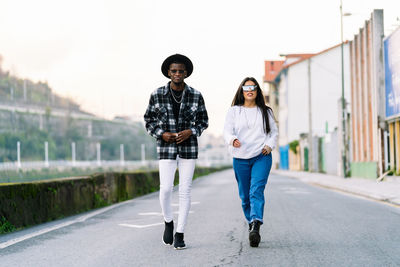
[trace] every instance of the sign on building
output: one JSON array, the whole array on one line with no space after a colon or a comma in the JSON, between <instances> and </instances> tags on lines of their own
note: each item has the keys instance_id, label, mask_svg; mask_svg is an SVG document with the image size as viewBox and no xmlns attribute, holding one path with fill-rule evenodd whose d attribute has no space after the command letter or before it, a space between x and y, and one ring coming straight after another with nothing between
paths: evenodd
<instances>
[{"instance_id":1,"label":"sign on building","mask_svg":"<svg viewBox=\"0 0 400 267\"><path fill-rule=\"evenodd\" d=\"M384 40L384 48L385 80L385 88L386 110L386 118L400 116L400 27L397 30Z\"/></svg>"}]
</instances>

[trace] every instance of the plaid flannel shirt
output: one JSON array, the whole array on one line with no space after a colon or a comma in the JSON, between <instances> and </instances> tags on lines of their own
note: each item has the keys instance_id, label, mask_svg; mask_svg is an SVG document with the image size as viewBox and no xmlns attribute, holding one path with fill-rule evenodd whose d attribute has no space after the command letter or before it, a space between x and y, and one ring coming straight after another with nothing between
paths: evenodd
<instances>
[{"instance_id":1,"label":"plaid flannel shirt","mask_svg":"<svg viewBox=\"0 0 400 267\"><path fill-rule=\"evenodd\" d=\"M151 95L147 109L144 116L146 131L152 136L156 138L157 142L157 149L158 159L176 159L178 154L181 158L190 159L197 159L198 155L198 144L197 139L208 126L208 116L203 98L200 92L192 88L185 84L185 89L183 93L178 122L176 122L173 112L172 100L170 96L169 83L168 84L155 90ZM164 142L161 135L165 132L177 133L190 128L193 134L186 140L180 144Z\"/></svg>"}]
</instances>

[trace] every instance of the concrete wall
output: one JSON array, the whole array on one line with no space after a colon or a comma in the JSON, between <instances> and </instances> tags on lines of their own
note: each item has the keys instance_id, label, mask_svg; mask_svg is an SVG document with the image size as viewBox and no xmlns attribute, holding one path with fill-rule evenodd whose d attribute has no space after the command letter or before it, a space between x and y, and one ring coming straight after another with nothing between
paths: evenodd
<instances>
[{"instance_id":1,"label":"concrete wall","mask_svg":"<svg viewBox=\"0 0 400 267\"><path fill-rule=\"evenodd\" d=\"M312 158L313 172L321 172L334 175L338 175L338 164L341 164L338 160L337 131L326 134L322 137L313 136L313 149L314 147ZM299 142L299 151L298 153L299 159L294 159L293 158L294 162L289 162L290 166L293 164L297 164L298 160L300 161L300 170L305 170L305 162L311 158L305 159L305 150L309 148L309 140L307 135L303 135ZM291 169L296 170L296 166Z\"/></svg>"},{"instance_id":2,"label":"concrete wall","mask_svg":"<svg viewBox=\"0 0 400 267\"><path fill-rule=\"evenodd\" d=\"M326 174L339 175L339 168L338 164L340 164L339 160L338 162L338 133L339 132L335 131L334 132L326 134L324 140L324 144L325 166L325 170Z\"/></svg>"},{"instance_id":3,"label":"concrete wall","mask_svg":"<svg viewBox=\"0 0 400 267\"><path fill-rule=\"evenodd\" d=\"M295 171L299 171L302 170L301 157L300 153L300 149L298 145L297 149L297 153L294 153L290 148L289 151L289 170Z\"/></svg>"},{"instance_id":4,"label":"concrete wall","mask_svg":"<svg viewBox=\"0 0 400 267\"><path fill-rule=\"evenodd\" d=\"M298 141L300 133L308 132L308 91L307 68L307 61L296 64L291 67L289 67L287 77L287 123L288 121L287 133L283 134L287 136L287 140L289 143L297 139Z\"/></svg>"},{"instance_id":5,"label":"concrete wall","mask_svg":"<svg viewBox=\"0 0 400 267\"><path fill-rule=\"evenodd\" d=\"M351 172L351 176L354 177L360 177L365 178L376 179L378 172L377 166L376 162L353 162L350 164Z\"/></svg>"},{"instance_id":6,"label":"concrete wall","mask_svg":"<svg viewBox=\"0 0 400 267\"><path fill-rule=\"evenodd\" d=\"M338 99L340 99L342 94L341 77L341 47L338 46L312 58L311 62L312 98L312 118L313 134L320 136L324 135L326 131L325 125L328 121L328 132L333 131L339 124L337 113L338 108L337 103ZM350 102L350 83L349 48L348 44L344 44L344 95L346 100Z\"/></svg>"}]
</instances>

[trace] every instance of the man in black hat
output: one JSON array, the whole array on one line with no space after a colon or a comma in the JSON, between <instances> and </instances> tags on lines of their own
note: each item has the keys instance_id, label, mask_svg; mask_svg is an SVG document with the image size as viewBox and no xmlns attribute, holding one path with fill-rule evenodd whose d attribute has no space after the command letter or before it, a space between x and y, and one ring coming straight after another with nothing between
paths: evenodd
<instances>
[{"instance_id":1,"label":"man in black hat","mask_svg":"<svg viewBox=\"0 0 400 267\"><path fill-rule=\"evenodd\" d=\"M155 90L151 95L148 107L144 116L145 124L148 133L157 139L157 151L159 162L160 192L160 201L165 223L165 228L162 240L166 245L170 245L174 244L174 249L181 249L185 248L184 237L184 230L191 203L191 188L193 175L195 167L195 161L198 156L198 146L197 139L208 126L208 117L203 97L200 92L188 86L183 80L190 76L193 70L193 65L189 58L183 55L176 54L166 58L161 67L161 71L170 81L166 85ZM179 211L177 228L174 236L173 234L174 225L171 205L173 184L176 170L177 167L179 171Z\"/></svg>"}]
</instances>

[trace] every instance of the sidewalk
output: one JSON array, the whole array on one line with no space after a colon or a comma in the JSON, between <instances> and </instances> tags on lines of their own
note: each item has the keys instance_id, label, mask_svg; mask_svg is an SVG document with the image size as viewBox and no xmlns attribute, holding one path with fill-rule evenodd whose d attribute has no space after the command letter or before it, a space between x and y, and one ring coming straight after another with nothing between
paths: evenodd
<instances>
[{"instance_id":1,"label":"sidewalk","mask_svg":"<svg viewBox=\"0 0 400 267\"><path fill-rule=\"evenodd\" d=\"M272 170L271 173L295 178L307 183L327 188L341 191L365 197L376 200L390 203L395 205L400 206L400 178L386 177L384 181L378 182L375 180L364 178L347 178L319 173L314 173L298 171L278 170Z\"/></svg>"}]
</instances>

